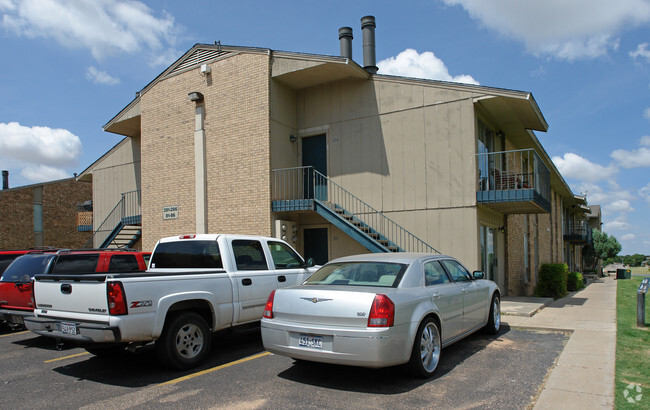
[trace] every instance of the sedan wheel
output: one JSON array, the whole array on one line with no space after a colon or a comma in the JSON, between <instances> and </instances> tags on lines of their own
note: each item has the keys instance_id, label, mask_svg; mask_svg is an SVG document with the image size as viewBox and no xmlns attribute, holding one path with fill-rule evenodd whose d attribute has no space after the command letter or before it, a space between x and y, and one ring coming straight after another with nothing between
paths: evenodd
<instances>
[{"instance_id":1,"label":"sedan wheel","mask_svg":"<svg viewBox=\"0 0 650 410\"><path fill-rule=\"evenodd\" d=\"M500 300L499 295L495 294L492 299L488 321L485 327L485 331L490 334L497 334L500 329L501 319L500 304Z\"/></svg>"},{"instance_id":2,"label":"sedan wheel","mask_svg":"<svg viewBox=\"0 0 650 410\"><path fill-rule=\"evenodd\" d=\"M440 360L441 348L440 332L436 323L432 318L426 318L418 330L411 357L410 364L411 369L417 376L424 377L430 377L435 371Z\"/></svg>"}]
</instances>

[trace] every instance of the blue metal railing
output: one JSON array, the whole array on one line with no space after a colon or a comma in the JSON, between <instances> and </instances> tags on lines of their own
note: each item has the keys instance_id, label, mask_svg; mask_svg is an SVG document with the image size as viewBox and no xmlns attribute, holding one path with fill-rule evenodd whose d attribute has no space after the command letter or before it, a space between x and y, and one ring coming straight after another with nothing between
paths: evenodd
<instances>
[{"instance_id":1,"label":"blue metal railing","mask_svg":"<svg viewBox=\"0 0 650 410\"><path fill-rule=\"evenodd\" d=\"M94 248L102 245L109 237L114 236L115 232L120 230L122 226L126 225L141 224L141 199L140 190L126 192L121 194L121 198L115 206L94 232L90 239L85 243L84 248ZM97 246L94 245L97 242Z\"/></svg>"},{"instance_id":2,"label":"blue metal railing","mask_svg":"<svg viewBox=\"0 0 650 410\"><path fill-rule=\"evenodd\" d=\"M310 209L315 209L311 206L312 200L325 207L347 222L349 226L379 244L387 251L441 253L416 236L327 177L311 167L297 167L273 170L273 182L272 201L282 210L288 211Z\"/></svg>"}]
</instances>

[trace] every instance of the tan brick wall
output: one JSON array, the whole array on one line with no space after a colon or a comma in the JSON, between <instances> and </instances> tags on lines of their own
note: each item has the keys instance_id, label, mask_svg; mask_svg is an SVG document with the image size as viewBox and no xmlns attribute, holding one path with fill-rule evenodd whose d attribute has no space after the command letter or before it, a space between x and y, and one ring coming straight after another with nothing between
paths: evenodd
<instances>
[{"instance_id":1,"label":"tan brick wall","mask_svg":"<svg viewBox=\"0 0 650 410\"><path fill-rule=\"evenodd\" d=\"M91 236L91 232L78 232L76 223L77 209L76 205L92 199L92 184L73 180L65 180L58 182L42 185L43 189L42 205L43 213L43 245L64 248L82 248ZM33 194L34 185L22 188L16 188L4 192L0 191L0 208L2 212L0 216L0 249L7 249L28 248L34 246Z\"/></svg>"},{"instance_id":2,"label":"tan brick wall","mask_svg":"<svg viewBox=\"0 0 650 410\"><path fill-rule=\"evenodd\" d=\"M143 249L151 250L160 237L196 232L195 208L194 136L196 104L188 99L188 92L197 91L204 94L207 174L208 232L271 235L269 123L269 56L265 54L238 54L211 64L211 74L207 77L201 76L197 68L161 81L141 97L141 132ZM168 205L179 205L179 219L162 221L162 207Z\"/></svg>"}]
</instances>

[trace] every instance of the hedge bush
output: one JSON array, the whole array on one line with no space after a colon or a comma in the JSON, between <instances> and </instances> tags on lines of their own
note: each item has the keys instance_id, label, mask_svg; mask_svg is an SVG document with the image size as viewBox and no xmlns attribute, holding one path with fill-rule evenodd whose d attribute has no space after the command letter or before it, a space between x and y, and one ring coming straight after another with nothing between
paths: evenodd
<instances>
[{"instance_id":1,"label":"hedge bush","mask_svg":"<svg viewBox=\"0 0 650 410\"><path fill-rule=\"evenodd\" d=\"M542 297L552 297L556 299L563 297L567 294L567 288L568 266L565 264L557 264L545 263L540 266L539 275L539 279L536 291L536 295Z\"/></svg>"},{"instance_id":2,"label":"hedge bush","mask_svg":"<svg viewBox=\"0 0 650 410\"><path fill-rule=\"evenodd\" d=\"M582 274L578 272L570 272L567 277L567 289L569 292L576 291L580 290L580 289L584 288L584 283Z\"/></svg>"}]
</instances>

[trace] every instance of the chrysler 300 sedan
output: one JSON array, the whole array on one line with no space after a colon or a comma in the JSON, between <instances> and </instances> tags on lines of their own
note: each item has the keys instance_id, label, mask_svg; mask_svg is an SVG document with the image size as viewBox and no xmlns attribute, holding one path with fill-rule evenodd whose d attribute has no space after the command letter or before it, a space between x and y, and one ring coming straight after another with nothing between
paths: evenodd
<instances>
[{"instance_id":1,"label":"chrysler 300 sedan","mask_svg":"<svg viewBox=\"0 0 650 410\"><path fill-rule=\"evenodd\" d=\"M442 348L480 329L496 334L500 327L500 292L496 283L484 279L482 271L471 273L455 258L443 255L403 253L367 254L336 259L323 266L301 285L275 290L268 298L261 325L264 348L273 353L301 360L376 368L407 364L417 376L428 377L434 373L439 363Z\"/></svg>"}]
</instances>

